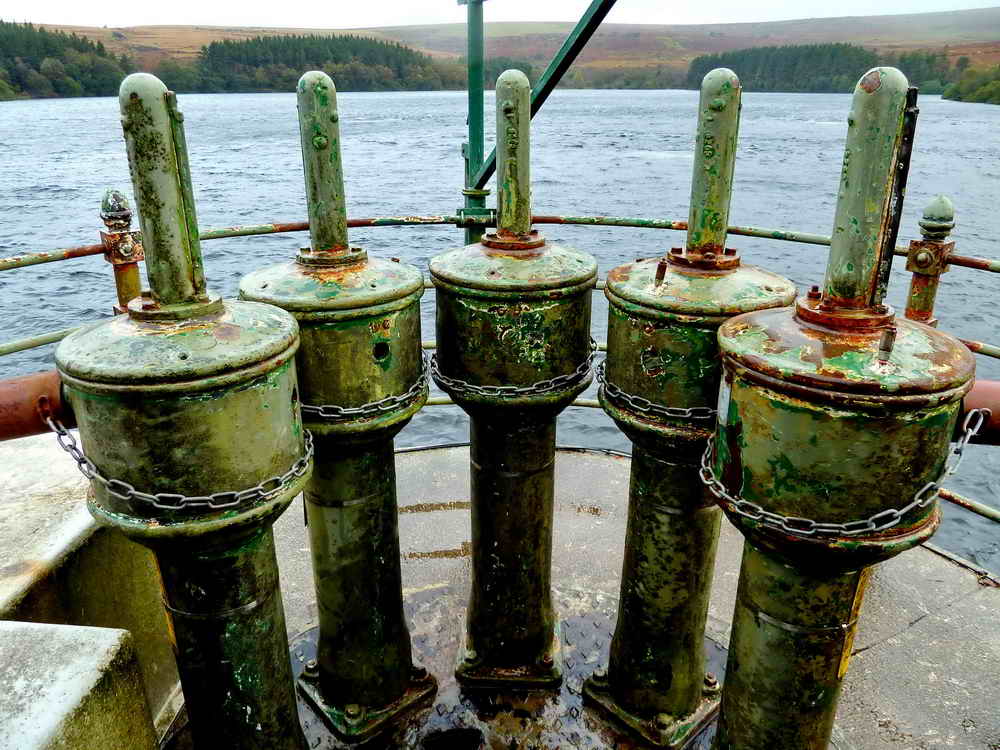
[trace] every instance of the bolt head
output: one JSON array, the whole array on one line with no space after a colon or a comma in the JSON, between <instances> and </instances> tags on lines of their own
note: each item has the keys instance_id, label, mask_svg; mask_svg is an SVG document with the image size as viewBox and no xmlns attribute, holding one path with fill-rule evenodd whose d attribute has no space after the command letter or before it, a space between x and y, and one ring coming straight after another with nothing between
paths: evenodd
<instances>
[{"instance_id":1,"label":"bolt head","mask_svg":"<svg viewBox=\"0 0 1000 750\"><path fill-rule=\"evenodd\" d=\"M929 252L925 251L921 251L916 255L915 260L916 265L923 268L930 266L933 261L933 257Z\"/></svg>"},{"instance_id":2,"label":"bolt head","mask_svg":"<svg viewBox=\"0 0 1000 750\"><path fill-rule=\"evenodd\" d=\"M356 704L348 704L344 710L345 715L349 718L353 719L358 718L361 714L362 709L360 705Z\"/></svg>"},{"instance_id":3,"label":"bolt head","mask_svg":"<svg viewBox=\"0 0 1000 750\"><path fill-rule=\"evenodd\" d=\"M661 731L666 731L670 726L671 722L671 718L668 714L662 713L655 716L654 723L657 729Z\"/></svg>"},{"instance_id":4,"label":"bolt head","mask_svg":"<svg viewBox=\"0 0 1000 750\"><path fill-rule=\"evenodd\" d=\"M714 688L718 686L718 679L714 673L707 673L705 677L705 684L707 687Z\"/></svg>"}]
</instances>

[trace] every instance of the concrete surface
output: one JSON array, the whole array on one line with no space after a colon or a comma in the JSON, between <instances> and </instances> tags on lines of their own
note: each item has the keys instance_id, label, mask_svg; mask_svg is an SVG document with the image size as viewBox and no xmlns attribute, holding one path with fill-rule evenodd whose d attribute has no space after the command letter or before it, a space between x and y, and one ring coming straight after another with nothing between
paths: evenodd
<instances>
[{"instance_id":1,"label":"concrete surface","mask_svg":"<svg viewBox=\"0 0 1000 750\"><path fill-rule=\"evenodd\" d=\"M101 628L7 622L0 622L0 747L4 750L80 750L84 748L107 750L154 750L156 741L131 638L126 631Z\"/></svg>"}]
</instances>

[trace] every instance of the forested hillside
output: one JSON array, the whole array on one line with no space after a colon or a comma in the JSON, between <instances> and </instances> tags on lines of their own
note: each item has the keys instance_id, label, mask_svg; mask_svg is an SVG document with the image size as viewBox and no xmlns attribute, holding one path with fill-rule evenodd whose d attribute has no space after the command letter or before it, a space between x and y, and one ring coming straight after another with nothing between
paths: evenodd
<instances>
[{"instance_id":1,"label":"forested hillside","mask_svg":"<svg viewBox=\"0 0 1000 750\"><path fill-rule=\"evenodd\" d=\"M876 65L888 65L901 69L912 84L918 86L922 93L941 93L946 85L961 73L961 61L952 69L944 52L913 51L897 54L878 55L873 51L854 44L792 45L773 47L759 47L696 57L689 67L687 85L695 89L709 70L718 67L728 67L737 72L746 91L819 92L850 92L862 74Z\"/></svg>"},{"instance_id":2,"label":"forested hillside","mask_svg":"<svg viewBox=\"0 0 1000 750\"><path fill-rule=\"evenodd\" d=\"M1000 104L1000 66L986 70L966 70L960 79L946 88L943 95L945 99L970 102Z\"/></svg>"},{"instance_id":3,"label":"forested hillside","mask_svg":"<svg viewBox=\"0 0 1000 750\"><path fill-rule=\"evenodd\" d=\"M335 81L339 90L348 91L409 90L433 90L464 87L466 73L463 67L453 62L442 62L397 43L356 36L287 35L283 36L263 36L241 41L218 41L203 47L197 61L189 64L166 60L153 71L171 88L177 91L234 92L267 91L292 91L301 73L312 69L324 69Z\"/></svg>"},{"instance_id":4,"label":"forested hillside","mask_svg":"<svg viewBox=\"0 0 1000 750\"><path fill-rule=\"evenodd\" d=\"M11 99L21 96L40 97L106 95L116 94L122 77L133 70L131 62L124 54L117 57L108 52L103 43L58 31L50 31L27 24L8 23L0 20L0 100Z\"/></svg>"}]
</instances>

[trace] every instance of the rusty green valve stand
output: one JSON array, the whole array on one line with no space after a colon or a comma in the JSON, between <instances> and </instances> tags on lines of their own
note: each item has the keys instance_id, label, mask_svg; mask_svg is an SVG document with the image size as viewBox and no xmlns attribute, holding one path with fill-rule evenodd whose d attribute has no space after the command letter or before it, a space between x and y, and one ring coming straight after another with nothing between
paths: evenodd
<instances>
[{"instance_id":1,"label":"rusty green valve stand","mask_svg":"<svg viewBox=\"0 0 1000 750\"><path fill-rule=\"evenodd\" d=\"M896 317L879 298L877 278L892 244L885 242L894 180L899 178L898 158L908 85L904 75L894 68L875 68L862 77L854 92L825 289L815 287L791 309L758 311L733 318L719 329L724 371L713 455L706 452L702 478L729 518L746 537L716 743L718 750L825 750L830 737L842 681L848 667L863 594L871 566L927 540L940 524L936 490L950 469L949 446L964 396L974 378L975 359L958 340L923 324Z\"/></svg>"},{"instance_id":2,"label":"rusty green valve stand","mask_svg":"<svg viewBox=\"0 0 1000 750\"><path fill-rule=\"evenodd\" d=\"M423 293L422 273L410 265L373 258L348 243L335 84L325 73L315 71L304 74L298 84L298 108L312 244L300 251L296 260L250 273L241 283L240 297L270 303L291 312L299 322L303 342L297 358L303 417L316 442L316 467L305 494L319 613L317 665L302 675L298 686L336 734L347 741L361 741L382 732L400 714L436 693L435 678L413 665L409 633L403 611L393 439L427 400L427 379L422 357L419 302Z\"/></svg>"},{"instance_id":3,"label":"rusty green valve stand","mask_svg":"<svg viewBox=\"0 0 1000 750\"><path fill-rule=\"evenodd\" d=\"M250 302L224 301L206 292L181 116L173 93L151 74L136 74L124 79L120 93L122 118L152 292L131 300L126 314L81 329L64 339L56 351L58 368L80 429L82 455L71 435L56 424L61 439L93 482L89 508L97 520L152 548L156 556L195 748L300 750L305 742L299 729L271 525L305 484L311 465L311 448L299 414L294 357L299 341L295 318L277 308Z\"/></svg>"},{"instance_id":4,"label":"rusty green valve stand","mask_svg":"<svg viewBox=\"0 0 1000 750\"><path fill-rule=\"evenodd\" d=\"M585 683L583 695L654 745L679 748L715 716L719 701L718 681L707 675L703 642L721 513L704 491L698 476L700 458L714 427L715 407L721 374L717 337L718 326L736 314L792 304L796 287L784 278L741 262L736 251L725 246L740 108L740 83L733 71L718 68L706 74L701 91L687 246L659 259L642 260L612 269L604 291L609 301L608 352L599 398L605 410L633 442L628 521L618 618L606 673L599 673Z\"/></svg>"},{"instance_id":5,"label":"rusty green valve stand","mask_svg":"<svg viewBox=\"0 0 1000 750\"><path fill-rule=\"evenodd\" d=\"M441 255L431 261L431 276L437 291L437 353L432 372L437 382L471 417L472 583L465 642L456 674L465 685L536 687L556 686L562 678L551 586L555 418L591 381L590 311L597 264L591 256L571 248L548 243L531 226L529 145L530 85L521 71L507 71L497 80L498 186L499 222L497 232L484 235L482 241Z\"/></svg>"}]
</instances>

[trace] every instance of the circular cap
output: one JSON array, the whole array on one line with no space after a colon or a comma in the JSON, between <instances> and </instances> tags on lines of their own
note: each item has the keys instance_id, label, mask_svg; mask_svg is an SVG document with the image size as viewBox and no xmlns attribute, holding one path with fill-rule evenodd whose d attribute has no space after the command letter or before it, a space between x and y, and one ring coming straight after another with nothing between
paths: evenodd
<instances>
[{"instance_id":1,"label":"circular cap","mask_svg":"<svg viewBox=\"0 0 1000 750\"><path fill-rule=\"evenodd\" d=\"M369 257L366 261L349 265L317 266L291 262L260 269L243 278L240 285L241 297L269 303L293 312L315 312L358 309L384 304L403 298L423 288L423 277L419 270L411 265Z\"/></svg>"},{"instance_id":2,"label":"circular cap","mask_svg":"<svg viewBox=\"0 0 1000 750\"><path fill-rule=\"evenodd\" d=\"M436 256L430 262L430 272L433 277L457 286L481 290L502 292L549 290L575 286L592 281L597 275L597 261L589 254L570 247L546 243L542 249L526 251L522 254L492 250L480 242Z\"/></svg>"},{"instance_id":3,"label":"circular cap","mask_svg":"<svg viewBox=\"0 0 1000 750\"><path fill-rule=\"evenodd\" d=\"M680 270L676 265L654 258L623 265L609 272L606 285L607 294L658 311L691 315L729 316L760 309L789 306L795 300L796 288L790 281L778 275L751 265L742 265L730 271L716 272ZM662 273L662 280L656 284L658 273Z\"/></svg>"},{"instance_id":4,"label":"circular cap","mask_svg":"<svg viewBox=\"0 0 1000 750\"><path fill-rule=\"evenodd\" d=\"M252 302L226 301L219 312L183 320L155 321L137 320L128 315L122 315L87 326L71 334L60 343L56 351L57 366L62 373L85 381L125 385L153 384L195 380L221 375L257 364L285 352L297 343L298 325L292 316L277 308Z\"/></svg>"},{"instance_id":5,"label":"circular cap","mask_svg":"<svg viewBox=\"0 0 1000 750\"><path fill-rule=\"evenodd\" d=\"M833 392L846 392L888 395L925 394L946 391L967 384L975 374L975 360L970 351L954 337L925 325L905 319L896 319L896 340L888 354L880 353L886 329L855 331L833 330L810 324L797 318L790 308L761 311L735 317L722 325L719 332L720 346L725 356L751 370L778 380Z\"/></svg>"}]
</instances>

